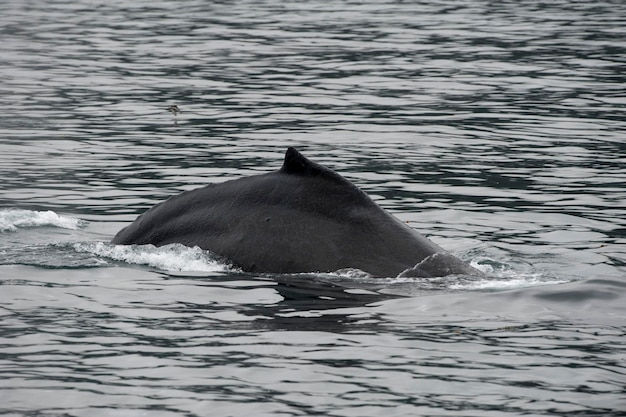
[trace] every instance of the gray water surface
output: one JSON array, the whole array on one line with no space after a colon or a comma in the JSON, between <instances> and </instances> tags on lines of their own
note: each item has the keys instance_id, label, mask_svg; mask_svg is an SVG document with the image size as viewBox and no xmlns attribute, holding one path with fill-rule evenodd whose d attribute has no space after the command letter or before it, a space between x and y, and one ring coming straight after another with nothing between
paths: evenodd
<instances>
[{"instance_id":1,"label":"gray water surface","mask_svg":"<svg viewBox=\"0 0 626 417\"><path fill-rule=\"evenodd\" d=\"M293 2L112 1L104 4L82 1L5 1L0 14L0 344L0 416L48 416L619 416L626 410L626 88L626 5L620 1L550 2L366 2L321 1ZM451 252L487 272L486 279L373 279L354 273L263 276L241 273L201 250L174 245L163 248L113 246L107 241L144 210L172 195L207 184L279 169L288 145L347 177L392 213ZM166 110L174 103L182 110L177 116Z\"/></svg>"}]
</instances>

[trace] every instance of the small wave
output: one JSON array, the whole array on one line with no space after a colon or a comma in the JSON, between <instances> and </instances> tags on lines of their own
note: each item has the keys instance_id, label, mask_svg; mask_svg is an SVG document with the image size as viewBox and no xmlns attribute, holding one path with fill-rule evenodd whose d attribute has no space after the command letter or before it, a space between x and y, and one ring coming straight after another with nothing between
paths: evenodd
<instances>
[{"instance_id":1,"label":"small wave","mask_svg":"<svg viewBox=\"0 0 626 417\"><path fill-rule=\"evenodd\" d=\"M470 265L484 273L484 276L462 275L450 275L439 277L407 277L403 276L382 278L374 277L357 270L338 271L333 274L325 274L329 277L335 276L364 284L383 285L394 291L400 288L408 295L413 295L420 291L444 290L449 291L480 291L484 292L499 291L567 283L573 280L537 271L531 264L524 262L505 262L483 255L472 258L468 261Z\"/></svg>"},{"instance_id":2,"label":"small wave","mask_svg":"<svg viewBox=\"0 0 626 417\"><path fill-rule=\"evenodd\" d=\"M499 279L490 278L472 282L462 282L450 285L449 289L456 290L471 290L494 291L525 288L546 285L563 284L571 281L565 280L551 279L547 279L538 274L534 274L526 276L522 275L508 277L503 277Z\"/></svg>"},{"instance_id":3,"label":"small wave","mask_svg":"<svg viewBox=\"0 0 626 417\"><path fill-rule=\"evenodd\" d=\"M462 281L450 286L450 289L459 290L497 291L523 288L567 283L572 279L565 279L538 271L533 267L531 263L523 262L519 259L515 260L500 261L488 256L483 256L474 257L470 262L471 266L475 267L485 274L486 278L478 280Z\"/></svg>"},{"instance_id":4,"label":"small wave","mask_svg":"<svg viewBox=\"0 0 626 417\"><path fill-rule=\"evenodd\" d=\"M372 278L372 275L366 272L359 269L353 268L344 268L331 273L325 275L338 277L342 278L353 279L363 279L363 280Z\"/></svg>"},{"instance_id":5,"label":"small wave","mask_svg":"<svg viewBox=\"0 0 626 417\"><path fill-rule=\"evenodd\" d=\"M87 243L74 243L73 248L78 252L85 252L102 257L131 264L146 265L166 271L222 272L228 270L228 266L213 259L209 253L197 247L191 248L178 244L174 244L158 247L151 245L139 245L135 246L117 245L101 242L91 242Z\"/></svg>"},{"instance_id":6,"label":"small wave","mask_svg":"<svg viewBox=\"0 0 626 417\"><path fill-rule=\"evenodd\" d=\"M80 219L66 216L62 216L52 211L35 211L20 209L10 208L8 209L0 209L0 232L13 232L20 228L49 226L76 230L84 225L85 221Z\"/></svg>"}]
</instances>

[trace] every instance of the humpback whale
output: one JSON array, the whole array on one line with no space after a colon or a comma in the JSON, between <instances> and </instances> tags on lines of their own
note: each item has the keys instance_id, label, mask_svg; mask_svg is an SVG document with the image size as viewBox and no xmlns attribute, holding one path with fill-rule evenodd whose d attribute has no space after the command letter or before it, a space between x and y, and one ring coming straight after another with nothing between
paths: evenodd
<instances>
[{"instance_id":1,"label":"humpback whale","mask_svg":"<svg viewBox=\"0 0 626 417\"><path fill-rule=\"evenodd\" d=\"M276 171L209 185L173 196L149 209L128 226L119 231L112 240L112 244L127 245L151 244L157 246L178 243L191 247L197 246L223 258L244 271L256 273L300 273L333 272L345 269L358 269L376 277L395 277L399 276L436 277L451 275L482 275L479 271L449 253L383 209L361 190L336 172L308 159L291 146L286 152L282 167Z\"/></svg>"}]
</instances>

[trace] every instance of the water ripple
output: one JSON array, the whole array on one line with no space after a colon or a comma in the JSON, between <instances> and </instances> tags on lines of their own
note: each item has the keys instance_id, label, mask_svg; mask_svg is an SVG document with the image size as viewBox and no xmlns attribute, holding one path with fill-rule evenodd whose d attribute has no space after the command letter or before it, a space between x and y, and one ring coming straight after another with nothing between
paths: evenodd
<instances>
[{"instance_id":1,"label":"water ripple","mask_svg":"<svg viewBox=\"0 0 626 417\"><path fill-rule=\"evenodd\" d=\"M0 415L149 415L153 416L222 415L616 415L626 408L623 398L625 223L624 65L626 9L621 1L518 2L402 1L215 2L158 0L145 4L134 1L86 2L5 2L0 19L0 104L0 218L0 379ZM180 252L166 262L152 262L150 249L118 253L104 242L145 209L171 195L210 183L278 169L289 145L346 176L401 219L461 257L491 269L496 276L488 282L368 282L366 276L254 277L214 265L206 253ZM166 109L175 103L182 111L175 116Z\"/></svg>"}]
</instances>

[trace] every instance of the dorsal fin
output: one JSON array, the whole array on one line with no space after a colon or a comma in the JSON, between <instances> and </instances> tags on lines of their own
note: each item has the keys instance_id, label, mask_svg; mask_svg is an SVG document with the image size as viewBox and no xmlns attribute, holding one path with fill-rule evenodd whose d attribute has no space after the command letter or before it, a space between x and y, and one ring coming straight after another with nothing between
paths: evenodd
<instances>
[{"instance_id":1,"label":"dorsal fin","mask_svg":"<svg viewBox=\"0 0 626 417\"><path fill-rule=\"evenodd\" d=\"M347 181L332 170L310 160L303 155L293 147L289 147L286 152L283 165L280 170L281 173L303 176L312 176L316 177L320 176L339 181Z\"/></svg>"}]
</instances>

